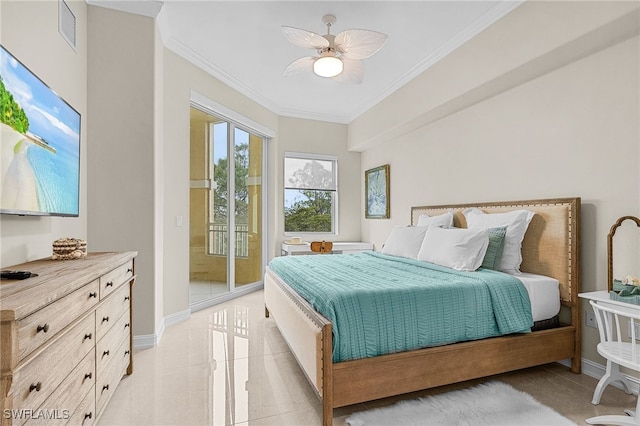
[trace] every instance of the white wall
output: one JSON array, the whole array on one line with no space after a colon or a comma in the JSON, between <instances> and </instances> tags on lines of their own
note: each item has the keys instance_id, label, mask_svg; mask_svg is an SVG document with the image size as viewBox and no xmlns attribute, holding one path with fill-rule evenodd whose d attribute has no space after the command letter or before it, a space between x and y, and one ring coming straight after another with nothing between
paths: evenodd
<instances>
[{"instance_id":1,"label":"white wall","mask_svg":"<svg viewBox=\"0 0 640 426\"><path fill-rule=\"evenodd\" d=\"M602 290L607 288L607 235L612 224L622 215L640 216L640 68L637 3L622 6L636 8L631 16L620 10L621 3L611 3L611 9L603 2L567 2L559 6L550 2L532 2L522 6L491 28L490 34L482 34L438 65L437 76L451 75L454 82L450 87L446 79L440 79L444 114L423 120L432 110L423 105L412 124L399 131L391 129L384 140L372 141L373 135L354 141L354 145L369 146L362 154L362 170L390 162L391 178L391 220L362 220L362 237L380 247L393 225L409 224L411 206L488 201L517 200L577 196L582 197L582 291ZM508 67L498 70L483 62L514 40L520 41L521 50L530 53L515 69ZM398 95L365 114L355 126L384 122L389 111L409 101ZM434 81L428 71L403 89L415 99L429 98ZM583 357L603 363L594 349L598 339L594 329L583 328ZM488 75L485 67L493 68L491 83L467 87L461 94L457 83L474 73ZM534 45L544 38L554 49L528 49L521 36L521 30L531 31L526 38ZM583 26L582 35L561 31L566 22L558 18L570 15L571 28ZM539 17L551 24L531 30Z\"/></svg>"},{"instance_id":2,"label":"white wall","mask_svg":"<svg viewBox=\"0 0 640 426\"><path fill-rule=\"evenodd\" d=\"M75 50L65 41L58 31L58 2L44 1L1 1L0 6L0 43L49 86L61 96L81 114L80 208L78 218L58 217L25 217L0 215L0 268L45 257L51 256L53 240L64 237L87 238L87 152L89 145L87 134L87 66L87 7L85 1L67 1L77 19L77 46Z\"/></svg>"},{"instance_id":3,"label":"white wall","mask_svg":"<svg viewBox=\"0 0 640 426\"><path fill-rule=\"evenodd\" d=\"M362 179L360 171L360 153L347 151L347 125L334 123L286 117L280 117L279 123L279 141L276 156L272 159L270 168L275 174L274 190L276 225L276 239L275 243L279 245L284 239L283 191L284 179L283 164L285 151L319 154L338 155L338 203L339 207L337 235L323 238L335 241L360 241L360 218L364 216L360 208L360 180Z\"/></svg>"},{"instance_id":4,"label":"white wall","mask_svg":"<svg viewBox=\"0 0 640 426\"><path fill-rule=\"evenodd\" d=\"M92 251L137 251L136 266L137 279L133 289L134 331L135 336L153 336L161 325L163 313L158 308L157 298L162 297L162 276L158 274L157 264L162 262L156 250L158 217L162 212L156 210L157 189L156 176L156 157L161 141L156 133L156 102L156 31L154 19L89 5L88 22L89 45L88 70L89 137L91 142L88 166L88 208L89 214L88 245Z\"/></svg>"}]
</instances>

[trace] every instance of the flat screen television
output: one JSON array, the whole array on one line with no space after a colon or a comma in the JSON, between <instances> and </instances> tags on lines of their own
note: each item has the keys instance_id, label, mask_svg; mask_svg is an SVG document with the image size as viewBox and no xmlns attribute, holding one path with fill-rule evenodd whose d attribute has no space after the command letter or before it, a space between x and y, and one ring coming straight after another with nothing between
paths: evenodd
<instances>
[{"instance_id":1,"label":"flat screen television","mask_svg":"<svg viewBox=\"0 0 640 426\"><path fill-rule=\"evenodd\" d=\"M80 161L80 114L1 45L0 48L0 205L0 214L66 216L75 217L79 214Z\"/></svg>"}]
</instances>

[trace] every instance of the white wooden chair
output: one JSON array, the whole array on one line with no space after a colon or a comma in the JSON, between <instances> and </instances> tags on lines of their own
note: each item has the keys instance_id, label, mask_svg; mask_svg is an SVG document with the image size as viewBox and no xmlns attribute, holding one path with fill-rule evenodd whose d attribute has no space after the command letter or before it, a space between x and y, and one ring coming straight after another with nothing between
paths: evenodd
<instances>
[{"instance_id":1,"label":"white wooden chair","mask_svg":"<svg viewBox=\"0 0 640 426\"><path fill-rule=\"evenodd\" d=\"M599 304L591 299L590 303L594 309L601 342L597 346L597 352L607 360L606 373L600 380L595 390L592 402L595 405L599 404L603 391L610 383L618 381L622 383L626 393L631 394L630 381L618 370L621 366L640 372L640 339L636 339L636 333L640 328L640 308L631 306L627 308L620 306ZM635 411L625 410L626 415L604 415L585 419L588 424L625 425L635 426L640 425L640 417L636 417L636 413L640 414L640 400L637 400Z\"/></svg>"}]
</instances>

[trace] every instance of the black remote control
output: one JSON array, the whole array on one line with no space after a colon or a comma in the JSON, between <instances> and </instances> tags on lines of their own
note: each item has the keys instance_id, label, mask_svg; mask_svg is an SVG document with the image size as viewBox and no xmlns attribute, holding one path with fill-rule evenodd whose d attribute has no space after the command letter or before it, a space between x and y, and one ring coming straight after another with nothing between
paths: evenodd
<instances>
[{"instance_id":1,"label":"black remote control","mask_svg":"<svg viewBox=\"0 0 640 426\"><path fill-rule=\"evenodd\" d=\"M25 279L36 276L38 275L28 271L0 271L0 279L21 280Z\"/></svg>"}]
</instances>

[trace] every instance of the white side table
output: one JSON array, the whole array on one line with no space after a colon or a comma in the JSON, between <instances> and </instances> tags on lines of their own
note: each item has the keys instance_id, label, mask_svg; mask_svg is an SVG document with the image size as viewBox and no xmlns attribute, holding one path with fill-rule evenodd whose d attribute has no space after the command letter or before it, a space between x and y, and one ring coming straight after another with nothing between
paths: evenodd
<instances>
[{"instance_id":1,"label":"white side table","mask_svg":"<svg viewBox=\"0 0 640 426\"><path fill-rule=\"evenodd\" d=\"M640 305L637 305L616 300L612 300L608 291L601 290L603 291L598 291L582 293L579 293L578 297L588 300L593 300L597 303L613 306L623 310L628 310L628 312L636 312L640 311Z\"/></svg>"},{"instance_id":2,"label":"white side table","mask_svg":"<svg viewBox=\"0 0 640 426\"><path fill-rule=\"evenodd\" d=\"M373 243L357 242L333 242L333 247L332 254L339 254L356 253L366 251L373 251ZM283 256L290 255L313 254L310 248L310 243L306 242L301 244L292 244L282 243L281 248L281 255Z\"/></svg>"}]
</instances>

